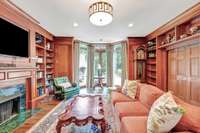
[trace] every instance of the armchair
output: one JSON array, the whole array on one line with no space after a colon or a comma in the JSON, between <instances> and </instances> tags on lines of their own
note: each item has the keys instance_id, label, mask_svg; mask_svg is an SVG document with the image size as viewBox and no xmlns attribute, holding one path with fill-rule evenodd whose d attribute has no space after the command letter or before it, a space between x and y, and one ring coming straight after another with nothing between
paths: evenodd
<instances>
[{"instance_id":1,"label":"armchair","mask_svg":"<svg viewBox=\"0 0 200 133\"><path fill-rule=\"evenodd\" d=\"M54 91L56 98L63 99L68 99L74 96L75 95L79 94L80 88L78 85L73 85L72 87L72 85L66 76L62 77L60 77L54 78Z\"/></svg>"}]
</instances>

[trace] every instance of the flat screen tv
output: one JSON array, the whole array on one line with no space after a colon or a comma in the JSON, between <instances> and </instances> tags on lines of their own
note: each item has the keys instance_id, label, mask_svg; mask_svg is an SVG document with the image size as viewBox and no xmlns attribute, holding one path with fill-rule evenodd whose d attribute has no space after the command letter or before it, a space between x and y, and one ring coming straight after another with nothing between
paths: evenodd
<instances>
[{"instance_id":1,"label":"flat screen tv","mask_svg":"<svg viewBox=\"0 0 200 133\"><path fill-rule=\"evenodd\" d=\"M1 18L0 19L0 54L5 55L15 56L24 57L28 57L29 55L29 49L28 51L29 43L29 35L28 31L25 30L5 20Z\"/></svg>"}]
</instances>

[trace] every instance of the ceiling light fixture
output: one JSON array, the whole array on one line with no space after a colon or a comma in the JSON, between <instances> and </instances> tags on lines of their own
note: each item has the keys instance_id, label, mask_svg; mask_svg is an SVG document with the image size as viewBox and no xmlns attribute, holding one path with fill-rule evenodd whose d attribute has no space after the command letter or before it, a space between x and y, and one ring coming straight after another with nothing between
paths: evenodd
<instances>
[{"instance_id":1,"label":"ceiling light fixture","mask_svg":"<svg viewBox=\"0 0 200 133\"><path fill-rule=\"evenodd\" d=\"M131 23L127 25L129 26L127 27L131 27L129 28L133 27L133 23Z\"/></svg>"},{"instance_id":2,"label":"ceiling light fixture","mask_svg":"<svg viewBox=\"0 0 200 133\"><path fill-rule=\"evenodd\" d=\"M89 18L91 23L97 26L103 26L107 25L111 23L113 19L113 9L112 5L106 2L101 1L99 2L93 3L89 8Z\"/></svg>"},{"instance_id":3,"label":"ceiling light fixture","mask_svg":"<svg viewBox=\"0 0 200 133\"><path fill-rule=\"evenodd\" d=\"M73 25L73 27L78 27L80 25L78 23L74 22Z\"/></svg>"}]
</instances>

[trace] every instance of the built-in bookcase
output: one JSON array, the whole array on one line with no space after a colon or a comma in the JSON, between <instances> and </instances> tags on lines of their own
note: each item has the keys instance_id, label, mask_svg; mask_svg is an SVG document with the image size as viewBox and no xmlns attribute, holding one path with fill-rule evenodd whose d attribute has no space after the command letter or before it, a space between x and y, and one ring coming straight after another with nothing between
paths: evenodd
<instances>
[{"instance_id":1,"label":"built-in bookcase","mask_svg":"<svg viewBox=\"0 0 200 133\"><path fill-rule=\"evenodd\" d=\"M158 48L164 48L172 46L183 41L192 40L190 39L196 38L200 36L200 15L197 15L186 21L178 25L177 25L171 29L166 32L162 33L163 34L158 35Z\"/></svg>"},{"instance_id":2,"label":"built-in bookcase","mask_svg":"<svg viewBox=\"0 0 200 133\"><path fill-rule=\"evenodd\" d=\"M146 79L147 83L154 85L156 85L156 38L153 39L148 41L147 44L147 61L146 66L147 64L146 71L147 69L146 77L147 77Z\"/></svg>"},{"instance_id":3,"label":"built-in bookcase","mask_svg":"<svg viewBox=\"0 0 200 133\"><path fill-rule=\"evenodd\" d=\"M36 54L37 58L36 65L37 69L36 74L36 97L41 97L46 96L47 93L53 89L53 85L54 71L54 45L52 41L46 38L40 34L36 33L35 37L36 47Z\"/></svg>"},{"instance_id":4,"label":"built-in bookcase","mask_svg":"<svg viewBox=\"0 0 200 133\"><path fill-rule=\"evenodd\" d=\"M46 74L45 78L46 76L46 81L45 83L47 92L50 92L53 88L53 79L55 75L54 73L55 71L54 67L55 69L54 59L55 55L54 54L54 43L50 40L47 39L46 42Z\"/></svg>"}]
</instances>

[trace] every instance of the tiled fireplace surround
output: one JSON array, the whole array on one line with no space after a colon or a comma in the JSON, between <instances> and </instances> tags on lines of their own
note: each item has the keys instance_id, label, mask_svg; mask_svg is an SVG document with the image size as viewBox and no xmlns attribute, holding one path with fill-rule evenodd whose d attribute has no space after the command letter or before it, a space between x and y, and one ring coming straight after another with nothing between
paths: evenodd
<instances>
[{"instance_id":1,"label":"tiled fireplace surround","mask_svg":"<svg viewBox=\"0 0 200 133\"><path fill-rule=\"evenodd\" d=\"M4 122L13 116L17 115L15 114L20 114L26 110L26 97L25 84L17 84L19 85L9 86L11 87L0 88L0 123Z\"/></svg>"},{"instance_id":2,"label":"tiled fireplace surround","mask_svg":"<svg viewBox=\"0 0 200 133\"><path fill-rule=\"evenodd\" d=\"M26 101L25 105L26 109L30 109L35 107L36 105L35 106L36 101L32 100L32 91L35 84L35 74L34 74L36 69L35 68L27 67L0 67L0 89L13 87L13 88L17 86L18 85L24 85L25 91L25 101Z\"/></svg>"}]
</instances>

